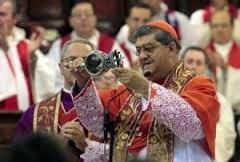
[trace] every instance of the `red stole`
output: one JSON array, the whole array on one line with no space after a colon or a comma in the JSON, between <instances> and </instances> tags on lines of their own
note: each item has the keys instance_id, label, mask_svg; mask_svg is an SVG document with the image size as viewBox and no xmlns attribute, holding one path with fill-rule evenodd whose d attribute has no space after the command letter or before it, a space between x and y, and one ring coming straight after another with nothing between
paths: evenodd
<instances>
[{"instance_id":1,"label":"red stole","mask_svg":"<svg viewBox=\"0 0 240 162\"><path fill-rule=\"evenodd\" d=\"M99 38L98 42L97 49L106 53L112 52L111 51L111 50L114 44L114 39L102 33L101 32ZM71 33L66 35L61 39L60 47L63 48L64 44L71 39Z\"/></svg>"},{"instance_id":2,"label":"red stole","mask_svg":"<svg viewBox=\"0 0 240 162\"><path fill-rule=\"evenodd\" d=\"M35 132L40 130L42 131L46 131L50 133L53 133L58 134L59 131L64 124L71 121L75 121L78 119L76 111L74 107L68 111L64 108L64 106L63 102L61 98L63 92L61 90L59 93L52 97L48 99L44 100L36 105L34 109L33 128L33 129Z\"/></svg>"},{"instance_id":3,"label":"red stole","mask_svg":"<svg viewBox=\"0 0 240 162\"><path fill-rule=\"evenodd\" d=\"M33 100L31 83L31 79L29 66L30 62L30 58L28 50L28 46L26 42L24 41L20 41L17 45L17 54L19 55L20 63L22 67L22 71L24 72L25 80L27 85L28 91L28 93L30 104L33 104ZM15 95L6 99L1 102L0 103L0 110L17 111L18 109L18 100L16 95ZM9 65L13 74L14 76L15 74L14 69L12 64L8 57L7 57ZM6 86L5 84L4 86Z\"/></svg>"},{"instance_id":4,"label":"red stole","mask_svg":"<svg viewBox=\"0 0 240 162\"><path fill-rule=\"evenodd\" d=\"M28 50L28 44L24 41L20 41L17 46L17 50L19 55L20 60L24 74L25 78L27 84L29 97L30 105L33 104L33 97L31 81L30 68L30 60L31 56L29 55L31 55Z\"/></svg>"},{"instance_id":5,"label":"red stole","mask_svg":"<svg viewBox=\"0 0 240 162\"><path fill-rule=\"evenodd\" d=\"M66 111L66 110L63 105L64 104L61 104L59 112L59 116L58 123L60 128L66 123L72 121L77 121L78 119L78 117L76 111L74 107L68 111Z\"/></svg>"},{"instance_id":6,"label":"red stole","mask_svg":"<svg viewBox=\"0 0 240 162\"><path fill-rule=\"evenodd\" d=\"M204 9L203 20L206 24L207 23L210 21L213 11L213 9L211 5L210 5ZM238 10L237 9L234 5L230 4L229 6L228 4L228 11L231 16L235 18L236 18L238 14Z\"/></svg>"},{"instance_id":7,"label":"red stole","mask_svg":"<svg viewBox=\"0 0 240 162\"><path fill-rule=\"evenodd\" d=\"M201 144L203 144L203 147L209 155L213 158L215 157L215 145L216 127L219 117L219 104L216 95L215 84L211 81L202 76L196 76L190 83L185 86L184 91L179 95L188 102L196 112L198 117L201 121L201 122L205 136L205 141Z\"/></svg>"},{"instance_id":8,"label":"red stole","mask_svg":"<svg viewBox=\"0 0 240 162\"><path fill-rule=\"evenodd\" d=\"M1 112L2 110L6 111L4 110L9 111L17 111L18 109L18 107L17 96L15 95L11 97L2 101L0 101L0 108Z\"/></svg>"}]
</instances>

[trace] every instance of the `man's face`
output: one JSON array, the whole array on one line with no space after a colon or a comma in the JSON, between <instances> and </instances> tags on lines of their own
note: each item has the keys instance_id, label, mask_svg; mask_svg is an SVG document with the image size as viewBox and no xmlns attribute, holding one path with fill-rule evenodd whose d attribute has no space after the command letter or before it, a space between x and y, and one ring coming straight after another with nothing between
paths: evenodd
<instances>
[{"instance_id":1,"label":"man's face","mask_svg":"<svg viewBox=\"0 0 240 162\"><path fill-rule=\"evenodd\" d=\"M83 59L87 57L88 56L91 51L92 53L92 49L89 45L82 43L72 43L67 49L65 53L63 58L61 59L65 59L69 57L82 57ZM70 85L71 85L72 87L75 82L75 78L70 71L65 69L63 64L60 64L60 69L64 77L65 81L66 82ZM87 72L84 72L80 74L82 78L89 78L89 74L88 76Z\"/></svg>"},{"instance_id":2,"label":"man's face","mask_svg":"<svg viewBox=\"0 0 240 162\"><path fill-rule=\"evenodd\" d=\"M150 21L151 17L151 11L149 9L137 7L133 7L130 12L130 14L128 18L127 19L127 23L129 27L130 31L130 35L132 35L136 30L138 28L149 21Z\"/></svg>"},{"instance_id":3,"label":"man's face","mask_svg":"<svg viewBox=\"0 0 240 162\"><path fill-rule=\"evenodd\" d=\"M80 3L72 9L72 14L70 18L70 24L73 29L81 36L83 35L83 36L87 35L91 36L92 35L94 30L96 26L96 15L95 17L93 6L89 3Z\"/></svg>"},{"instance_id":4,"label":"man's face","mask_svg":"<svg viewBox=\"0 0 240 162\"><path fill-rule=\"evenodd\" d=\"M0 2L0 30L3 30L9 34L11 34L12 29L16 22L16 20L14 16L13 15L13 7L11 3L12 2L6 1L4 2Z\"/></svg>"},{"instance_id":5,"label":"man's face","mask_svg":"<svg viewBox=\"0 0 240 162\"><path fill-rule=\"evenodd\" d=\"M136 46L137 52L139 56L140 64L142 70L145 77L149 79L149 80L156 81L162 78L166 77L169 71L169 62L172 56L170 49L168 45L163 45L157 41L155 39L155 35L153 34L148 34L150 35L145 35L137 38L136 42Z\"/></svg>"},{"instance_id":6,"label":"man's face","mask_svg":"<svg viewBox=\"0 0 240 162\"><path fill-rule=\"evenodd\" d=\"M195 50L188 50L186 54L185 53L184 61L185 65L190 69L194 71L195 73L199 75L203 75L205 72L207 68L206 63L205 57L203 53L203 52Z\"/></svg>"},{"instance_id":7,"label":"man's face","mask_svg":"<svg viewBox=\"0 0 240 162\"><path fill-rule=\"evenodd\" d=\"M222 11L221 13L220 11L213 14L213 15L211 19L210 25L212 37L213 41L220 44L224 44L230 42L228 41L232 40L232 35L233 29L232 27L230 15L226 12Z\"/></svg>"}]
</instances>

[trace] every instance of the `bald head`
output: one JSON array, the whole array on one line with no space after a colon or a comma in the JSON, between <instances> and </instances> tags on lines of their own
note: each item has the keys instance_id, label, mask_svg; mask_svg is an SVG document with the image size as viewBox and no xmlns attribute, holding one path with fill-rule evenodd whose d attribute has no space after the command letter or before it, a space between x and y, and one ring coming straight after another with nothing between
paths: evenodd
<instances>
[{"instance_id":1,"label":"bald head","mask_svg":"<svg viewBox=\"0 0 240 162\"><path fill-rule=\"evenodd\" d=\"M61 57L61 60L65 59L65 58L73 56L74 57L84 57L88 56L88 54L94 50L95 50L95 48L93 44L88 41L84 39L80 39L76 40L68 41L64 46Z\"/></svg>"},{"instance_id":2,"label":"bald head","mask_svg":"<svg viewBox=\"0 0 240 162\"><path fill-rule=\"evenodd\" d=\"M84 39L80 39L76 40L72 40L67 42L64 46L62 53L61 61L69 57L80 57L84 58L86 57L95 49L93 45L88 41ZM68 70L66 70L65 66L64 68L64 64L60 63L59 65L61 72L64 77L64 87L68 89L70 89L73 85L74 84L76 79L74 75ZM82 78L87 78L89 77L87 73L81 75Z\"/></svg>"},{"instance_id":3,"label":"bald head","mask_svg":"<svg viewBox=\"0 0 240 162\"><path fill-rule=\"evenodd\" d=\"M227 43L232 40L233 24L233 18L227 11L223 10L219 11L215 11L212 16L210 20L210 25L212 37L213 41L220 44L224 44Z\"/></svg>"}]
</instances>

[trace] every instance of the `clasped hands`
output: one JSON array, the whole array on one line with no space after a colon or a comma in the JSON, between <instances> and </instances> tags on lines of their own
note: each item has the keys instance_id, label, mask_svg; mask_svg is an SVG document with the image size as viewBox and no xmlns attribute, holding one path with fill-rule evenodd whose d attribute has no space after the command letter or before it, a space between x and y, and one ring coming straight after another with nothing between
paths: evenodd
<instances>
[{"instance_id":1,"label":"clasped hands","mask_svg":"<svg viewBox=\"0 0 240 162\"><path fill-rule=\"evenodd\" d=\"M148 94L149 82L142 74L134 70L121 67L118 67L111 69L112 72L115 76L117 80L118 80L130 89L136 93L142 94L145 98L148 98ZM63 64L65 68L66 69L73 72L74 73L78 73L80 76L81 74L82 73L86 73L86 72L83 67L84 63L84 59L80 57L74 57L76 58L71 57L73 58L67 58L62 61Z\"/></svg>"}]
</instances>

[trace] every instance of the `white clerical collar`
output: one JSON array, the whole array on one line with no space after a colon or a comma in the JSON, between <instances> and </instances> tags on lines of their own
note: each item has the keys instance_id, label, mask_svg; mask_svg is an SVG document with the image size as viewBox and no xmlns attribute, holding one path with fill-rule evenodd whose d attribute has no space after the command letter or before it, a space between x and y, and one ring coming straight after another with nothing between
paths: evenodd
<instances>
[{"instance_id":1,"label":"white clerical collar","mask_svg":"<svg viewBox=\"0 0 240 162\"><path fill-rule=\"evenodd\" d=\"M88 37L88 41L89 41L96 47L98 47L98 41L100 36L100 32L97 30L96 29L93 33L93 34L89 39ZM74 30L71 34L71 38L73 39L77 39L81 38L81 36L80 38Z\"/></svg>"},{"instance_id":2,"label":"white clerical collar","mask_svg":"<svg viewBox=\"0 0 240 162\"><path fill-rule=\"evenodd\" d=\"M224 44L222 44L214 43L214 48L215 46L216 52L217 52L222 56L225 62L227 62L229 53L232 47L233 43L233 41L229 41L228 43Z\"/></svg>"},{"instance_id":3,"label":"white clerical collar","mask_svg":"<svg viewBox=\"0 0 240 162\"><path fill-rule=\"evenodd\" d=\"M64 88L63 87L63 91L66 93L71 94L71 90Z\"/></svg>"}]
</instances>

